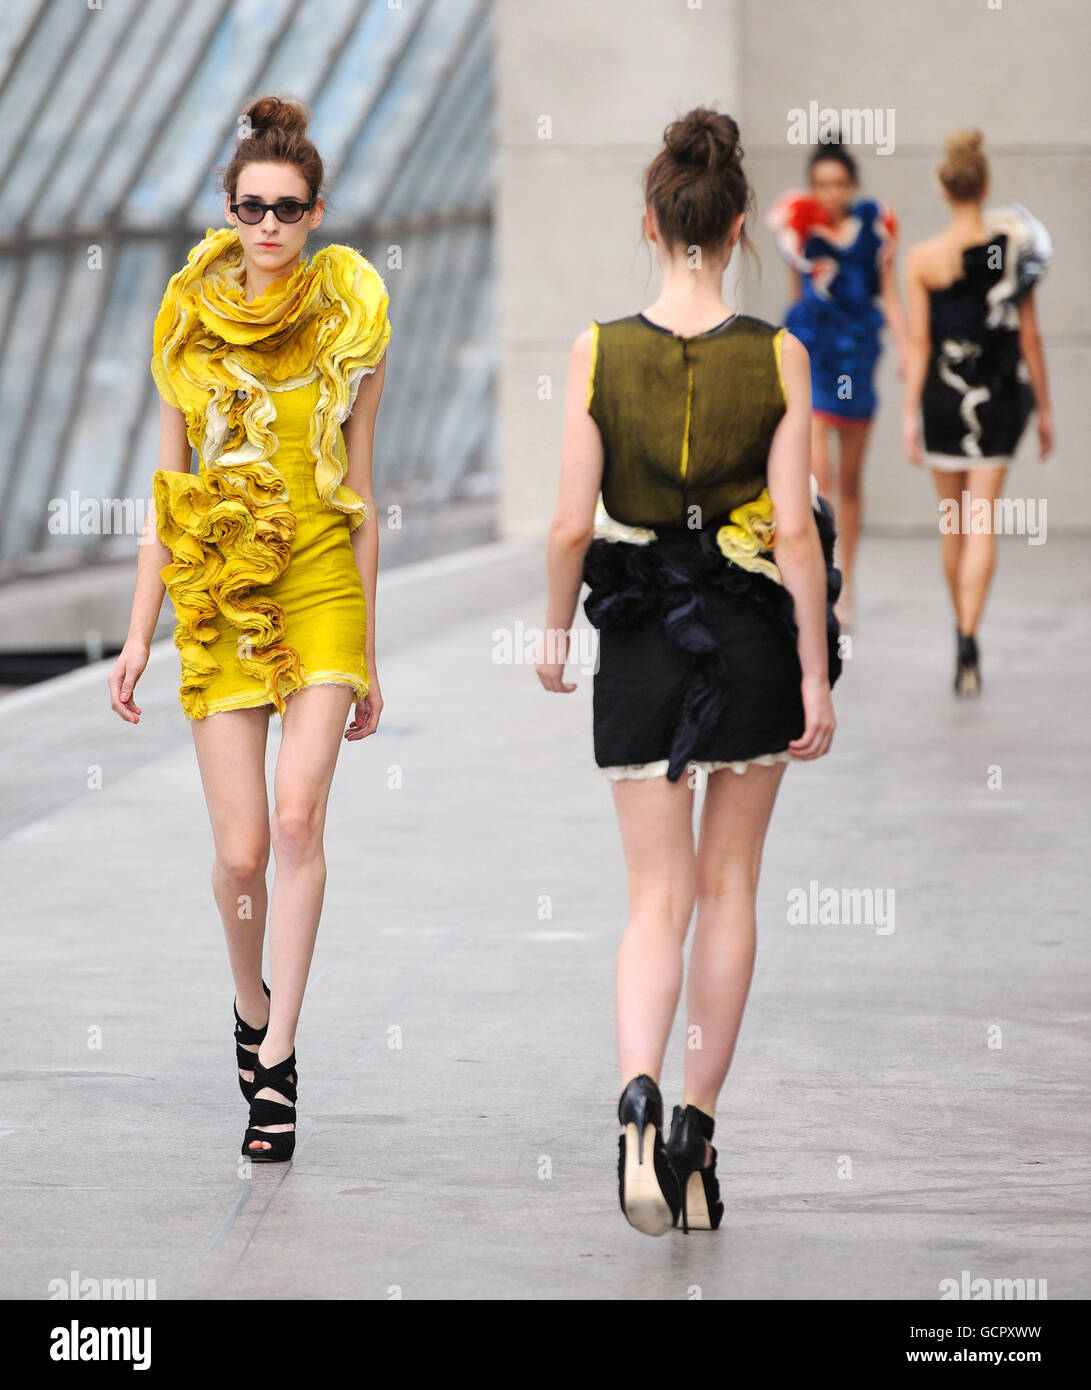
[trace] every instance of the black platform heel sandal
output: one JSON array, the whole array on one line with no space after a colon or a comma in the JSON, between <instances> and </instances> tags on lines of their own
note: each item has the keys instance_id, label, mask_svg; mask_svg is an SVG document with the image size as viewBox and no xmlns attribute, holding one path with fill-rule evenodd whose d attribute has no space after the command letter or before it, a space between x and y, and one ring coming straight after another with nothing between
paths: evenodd
<instances>
[{"instance_id":1,"label":"black platform heel sandal","mask_svg":"<svg viewBox=\"0 0 1091 1390\"><path fill-rule=\"evenodd\" d=\"M979 666L979 652L975 635L962 634L959 630L956 672L954 685L955 693L961 695L978 695L981 689L981 678Z\"/></svg>"},{"instance_id":2,"label":"black platform heel sandal","mask_svg":"<svg viewBox=\"0 0 1091 1390\"><path fill-rule=\"evenodd\" d=\"M688 1234L690 1229L713 1230L719 1227L724 1211L715 1170L717 1151L713 1146L709 1166L703 1167L706 1155L705 1140L711 1145L715 1120L692 1105L687 1107L674 1106L670 1135L666 1144L666 1153L677 1179L681 1195L681 1210L684 1232Z\"/></svg>"},{"instance_id":3,"label":"black platform heel sandal","mask_svg":"<svg viewBox=\"0 0 1091 1390\"><path fill-rule=\"evenodd\" d=\"M254 1096L250 1104L250 1122L244 1137L241 1152L256 1162L284 1162L292 1158L295 1145L295 1130L274 1132L261 1129L263 1125L296 1124L297 1078L295 1053L294 1049L288 1057L266 1068L255 1057L254 1074ZM284 1097L284 1102L258 1097L257 1092L268 1087ZM268 1149L248 1147L255 1141L267 1142L272 1146Z\"/></svg>"},{"instance_id":4,"label":"black platform heel sandal","mask_svg":"<svg viewBox=\"0 0 1091 1390\"><path fill-rule=\"evenodd\" d=\"M620 1098L618 1112L623 1131L619 1138L618 1180L620 1205L629 1223L643 1233L658 1236L671 1229L677 1219L681 1199L676 1179L667 1159L661 1132L663 1119L662 1100L658 1086L650 1076L642 1073L629 1081Z\"/></svg>"},{"instance_id":5,"label":"black platform heel sandal","mask_svg":"<svg viewBox=\"0 0 1091 1390\"><path fill-rule=\"evenodd\" d=\"M244 1097L249 1103L252 1099L254 1090L253 1081L246 1081L241 1074L243 1070L253 1071L253 1065L256 1058L256 1052L250 1052L245 1045L259 1045L264 1041L268 1027L268 1021L262 1028L256 1028L244 1021L237 1011L237 995L234 1004L236 1052L240 1088ZM262 987L267 997L271 997L269 988L263 980Z\"/></svg>"}]
</instances>

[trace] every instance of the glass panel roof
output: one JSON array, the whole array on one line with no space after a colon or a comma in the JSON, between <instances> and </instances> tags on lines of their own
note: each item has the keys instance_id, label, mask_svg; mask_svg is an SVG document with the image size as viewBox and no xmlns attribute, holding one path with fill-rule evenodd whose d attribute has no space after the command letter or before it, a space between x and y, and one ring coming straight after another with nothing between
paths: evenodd
<instances>
[{"instance_id":1,"label":"glass panel roof","mask_svg":"<svg viewBox=\"0 0 1091 1390\"><path fill-rule=\"evenodd\" d=\"M393 336L374 459L376 501L440 506L468 490L489 492L494 367L491 326L492 80L488 0L240 0L111 0L98 9L68 0L25 0L8 15L0 41L0 150L8 215L0 227L0 581L42 568L77 566L135 552L135 538L49 529L51 504L115 499L141 517L157 462L159 402L148 368L152 325L166 281L207 228L225 225L215 174L231 157L241 108L262 92L301 98L314 112L309 133L325 160L330 197L322 226L307 243L308 255L332 241L348 242L373 261L388 286Z\"/></svg>"}]
</instances>

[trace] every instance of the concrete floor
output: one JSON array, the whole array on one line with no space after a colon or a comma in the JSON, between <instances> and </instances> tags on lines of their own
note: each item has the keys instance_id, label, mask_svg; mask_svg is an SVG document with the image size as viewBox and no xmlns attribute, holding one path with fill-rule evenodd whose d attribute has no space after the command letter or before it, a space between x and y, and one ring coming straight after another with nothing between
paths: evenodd
<instances>
[{"instance_id":1,"label":"concrete floor","mask_svg":"<svg viewBox=\"0 0 1091 1390\"><path fill-rule=\"evenodd\" d=\"M398 571L381 590L379 636L385 715L379 736L343 749L327 819L327 902L299 1038L300 1128L295 1163L238 1172L246 1114L233 1071L231 984L208 878L212 842L188 730L176 700L177 653L162 644L139 689L145 722L131 729L108 711L104 665L0 700L0 762L8 834L0 843L5 895L0 1295L43 1300L53 1279L154 1279L158 1298L562 1298L806 1298L936 1298L945 1277L1046 1279L1049 1300L1089 1296L1087 811L1091 585L1085 541L1006 542L982 641L985 691L975 704L951 696L953 638L933 540L867 538L854 651L836 695L840 728L830 757L788 769L763 863L757 976L716 1132L726 1216L720 1233L650 1239L630 1230L617 1208L612 966L626 908L622 857L608 787L592 763L589 675L572 698L546 697L529 666L494 662L495 631L542 620L542 548L509 543ZM894 892L894 932L865 925L789 925L787 893L820 886ZM678 1099L681 1021L664 1070L666 1104Z\"/></svg>"}]
</instances>

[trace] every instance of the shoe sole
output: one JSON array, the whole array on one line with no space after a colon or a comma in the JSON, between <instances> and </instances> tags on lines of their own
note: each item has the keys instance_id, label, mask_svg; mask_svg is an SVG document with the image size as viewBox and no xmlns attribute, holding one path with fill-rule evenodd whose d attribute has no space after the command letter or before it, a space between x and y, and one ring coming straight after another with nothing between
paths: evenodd
<instances>
[{"instance_id":1,"label":"shoe sole","mask_svg":"<svg viewBox=\"0 0 1091 1390\"><path fill-rule=\"evenodd\" d=\"M649 1124L644 1133L643 1164L639 1160L638 1125L631 1123L625 1126L625 1152L624 1207L626 1218L632 1226L643 1233L653 1236L661 1236L673 1227L674 1216L664 1196L655 1172L654 1157L655 1127Z\"/></svg>"}]
</instances>

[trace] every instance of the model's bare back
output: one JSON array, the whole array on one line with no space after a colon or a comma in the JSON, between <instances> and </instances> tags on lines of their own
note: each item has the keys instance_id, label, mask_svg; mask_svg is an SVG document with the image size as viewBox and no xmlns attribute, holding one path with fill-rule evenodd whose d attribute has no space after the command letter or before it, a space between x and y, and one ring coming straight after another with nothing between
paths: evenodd
<instances>
[{"instance_id":1,"label":"model's bare back","mask_svg":"<svg viewBox=\"0 0 1091 1390\"><path fill-rule=\"evenodd\" d=\"M910 249L907 260L907 276L912 275L919 279L928 290L940 290L949 286L963 275L962 252L973 246L985 244L988 238L988 232L983 226L978 234L968 234L966 228L949 226L935 236L915 244Z\"/></svg>"}]
</instances>

